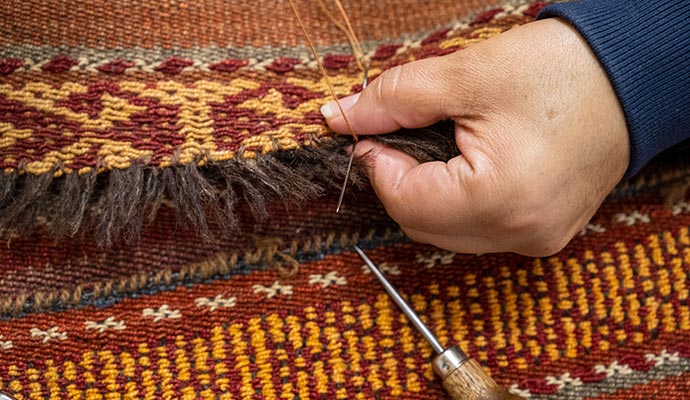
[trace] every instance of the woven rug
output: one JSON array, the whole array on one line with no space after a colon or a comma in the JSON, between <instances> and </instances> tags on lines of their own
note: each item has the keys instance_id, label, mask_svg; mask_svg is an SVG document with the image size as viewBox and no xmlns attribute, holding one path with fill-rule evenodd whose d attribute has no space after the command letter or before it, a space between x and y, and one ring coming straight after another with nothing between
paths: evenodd
<instances>
[{"instance_id":1,"label":"woven rug","mask_svg":"<svg viewBox=\"0 0 690 400\"><path fill-rule=\"evenodd\" d=\"M639 177L619 185L597 215L566 249L553 257L534 259L511 254L465 255L443 251L405 238L361 178L355 178L341 215L333 213L346 156L317 110L328 100L326 88L285 1L236 4L209 0L200 2L6 2L0 5L0 237L0 391L19 399L170 399L445 398L444 390L430 368L432 353L350 248L356 243L362 246L445 344L458 343L510 391L531 399L677 399L690 392L690 199L684 191L690 176L688 150L675 150L649 166ZM401 63L456 51L533 20L544 2L389 1L345 3L372 65L371 76ZM360 91L361 77L344 38L319 9L302 8L339 95ZM400 145L431 158L444 158L442 147L409 139Z\"/></svg>"}]
</instances>

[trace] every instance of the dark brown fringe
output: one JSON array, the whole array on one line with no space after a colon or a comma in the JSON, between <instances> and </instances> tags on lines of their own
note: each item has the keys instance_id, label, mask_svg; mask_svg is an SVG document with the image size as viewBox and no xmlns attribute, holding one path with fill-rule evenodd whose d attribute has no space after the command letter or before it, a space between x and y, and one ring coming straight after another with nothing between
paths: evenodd
<instances>
[{"instance_id":1,"label":"dark brown fringe","mask_svg":"<svg viewBox=\"0 0 690 400\"><path fill-rule=\"evenodd\" d=\"M296 150L275 152L252 159L226 161L198 166L194 164L178 165L161 169L142 164L134 165L126 169L112 170L102 173L68 174L55 178L53 172L40 175L10 173L0 175L0 237L6 238L33 234L40 229L59 239L77 235L92 236L99 245L108 246L117 241L136 242L143 227L152 222L161 206L166 205L175 209L179 223L191 226L206 240L213 240L208 221L217 221L233 231L239 227L236 211L240 203L246 203L255 219L260 221L266 218L269 205L279 204L286 205L303 203L323 194L328 190L339 191L349 158L344 149L353 142L349 137L339 136ZM452 123L444 122L430 128L373 137L374 139L407 152L422 161L446 160L458 154ZM355 165L349 185L361 185L366 182L359 167Z\"/></svg>"},{"instance_id":2,"label":"dark brown fringe","mask_svg":"<svg viewBox=\"0 0 690 400\"><path fill-rule=\"evenodd\" d=\"M68 174L55 179L53 173L38 175L10 173L0 175L0 238L34 234L39 228L58 239L77 236L91 236L99 245L107 247L117 241L133 242L137 240L143 227L153 221L160 207L166 205L174 208L179 223L191 226L206 240L213 240L208 221L217 221L231 230L239 229L237 208L245 202L256 220L263 221L268 215L269 205L291 205L303 203L330 190L336 192L340 189L349 158L344 149L353 142L345 135L296 150L275 152L252 159L226 161L199 166L195 164L179 165L161 169L142 164L102 173ZM676 201L684 196L690 181L690 145L686 143L668 151L635 178L621 183L612 194L613 199L661 188L667 202ZM392 134L369 137L387 145L405 151L421 161L447 160L459 154L455 141L453 123L446 121L425 129L405 130ZM353 168L350 185L361 185L365 183L360 167L366 157Z\"/></svg>"}]
</instances>

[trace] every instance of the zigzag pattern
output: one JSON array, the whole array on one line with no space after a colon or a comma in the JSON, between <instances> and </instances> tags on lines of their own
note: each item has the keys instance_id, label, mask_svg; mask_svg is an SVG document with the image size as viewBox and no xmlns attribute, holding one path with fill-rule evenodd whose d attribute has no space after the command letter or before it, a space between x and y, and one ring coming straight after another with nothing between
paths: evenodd
<instances>
[{"instance_id":1,"label":"zigzag pattern","mask_svg":"<svg viewBox=\"0 0 690 400\"><path fill-rule=\"evenodd\" d=\"M166 59L156 59L157 55L140 50L146 61L119 58L93 61L79 56L55 55L45 61L17 56L0 60L0 73L11 76L11 83L0 84L0 169L6 173L51 174L58 176L65 174L124 169L136 164L163 168L174 165L203 164L234 159L252 159L258 155L308 146L332 136L318 110L320 106L329 100L323 78L319 74L314 61L305 55L263 59L218 59L215 54L210 61L173 56ZM448 28L417 39L379 46L366 56L373 62L369 75L373 78L384 70L404 62L453 52L494 36L515 25L531 21L543 2L514 7L509 5L478 16L472 23L458 22ZM324 64L335 72L330 76L339 97L360 90L361 77L349 55L326 54ZM190 81L187 73L201 73L207 75ZM103 73L113 75L107 81L98 77ZM132 71L145 73L141 78L133 76ZM22 47L13 47L13 52L22 52ZM33 46L25 49L33 54Z\"/></svg>"},{"instance_id":2,"label":"zigzag pattern","mask_svg":"<svg viewBox=\"0 0 690 400\"><path fill-rule=\"evenodd\" d=\"M276 150L294 149L317 140L328 132L318 109L326 100L322 95L326 87L323 80L313 81L291 78L278 85L265 84L244 79L236 79L224 84L218 82L200 81L191 86L169 81L151 85L136 82L106 83L87 85L72 83L56 87L46 84L31 84L18 91L7 85L0 85L0 145L5 155L0 164L3 170L18 170L32 174L86 172L94 169L126 168L136 162L164 167L174 164L203 163L210 161L221 161L239 157L250 158ZM349 93L357 78L342 77L334 80L337 92L342 95Z\"/></svg>"}]
</instances>

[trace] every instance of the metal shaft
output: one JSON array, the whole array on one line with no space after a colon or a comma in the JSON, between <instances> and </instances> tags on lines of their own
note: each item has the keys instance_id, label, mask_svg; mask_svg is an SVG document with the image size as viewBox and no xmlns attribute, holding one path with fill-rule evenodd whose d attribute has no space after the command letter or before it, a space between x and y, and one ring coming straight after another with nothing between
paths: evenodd
<instances>
[{"instance_id":1,"label":"metal shaft","mask_svg":"<svg viewBox=\"0 0 690 400\"><path fill-rule=\"evenodd\" d=\"M355 147L357 143L357 139L355 136L355 140L352 146L351 151L350 157L348 163L344 180L339 197L335 213L338 214L341 208L346 190L347 185L350 176L354 158L355 152ZM368 83L368 71L369 65L367 64L364 70L364 76L362 86L362 90L366 88Z\"/></svg>"},{"instance_id":2,"label":"metal shaft","mask_svg":"<svg viewBox=\"0 0 690 400\"><path fill-rule=\"evenodd\" d=\"M398 306L422 335L430 344L435 352L438 354L444 353L444 349L441 345L436 337L420 319L414 311L400 295L392 285L388 281L378 268L359 247L355 245L354 248L383 286L386 291Z\"/></svg>"}]
</instances>

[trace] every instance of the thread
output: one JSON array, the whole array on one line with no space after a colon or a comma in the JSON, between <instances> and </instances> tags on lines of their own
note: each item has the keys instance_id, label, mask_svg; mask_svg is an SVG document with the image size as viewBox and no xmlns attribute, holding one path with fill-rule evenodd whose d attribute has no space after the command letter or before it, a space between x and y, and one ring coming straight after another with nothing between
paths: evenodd
<instances>
[{"instance_id":1,"label":"thread","mask_svg":"<svg viewBox=\"0 0 690 400\"><path fill-rule=\"evenodd\" d=\"M355 61L359 69L363 72L366 72L361 61L364 55L361 45L354 31L344 10L340 7L342 16L347 22L347 26L343 25L328 9L323 1L324 0L317 0L322 10L331 22L346 35L347 39L351 46L355 57Z\"/></svg>"},{"instance_id":2,"label":"thread","mask_svg":"<svg viewBox=\"0 0 690 400\"><path fill-rule=\"evenodd\" d=\"M344 9L340 0L334 0L336 5L338 8L344 20L349 32L353 39L354 43L354 51L358 59L363 53L360 43L356 36L356 34L346 13Z\"/></svg>"},{"instance_id":3,"label":"thread","mask_svg":"<svg viewBox=\"0 0 690 400\"><path fill-rule=\"evenodd\" d=\"M293 0L288 0L307 42L327 85L330 92L340 112L343 117L354 140L358 141L358 136L346 115L337 96L327 73L320 59L310 36L307 31L299 12Z\"/></svg>"}]
</instances>

